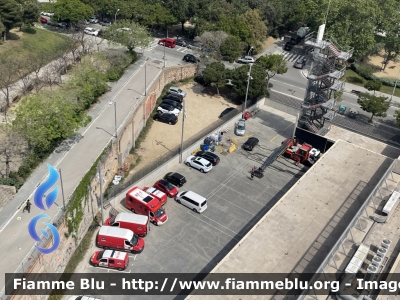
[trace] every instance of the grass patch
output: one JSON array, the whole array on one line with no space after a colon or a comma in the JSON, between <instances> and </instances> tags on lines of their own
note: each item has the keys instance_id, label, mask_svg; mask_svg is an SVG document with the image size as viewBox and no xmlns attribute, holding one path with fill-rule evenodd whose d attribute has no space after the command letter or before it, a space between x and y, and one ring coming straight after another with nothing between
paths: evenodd
<instances>
[{"instance_id":1,"label":"grass patch","mask_svg":"<svg viewBox=\"0 0 400 300\"><path fill-rule=\"evenodd\" d=\"M352 70L348 69L345 73L344 78L346 78L346 81L352 84L354 84L363 87L366 80L362 78L362 77ZM379 91L380 92L386 94L391 95L393 91L393 87L382 85ZM395 91L394 96L400 97L400 81Z\"/></svg>"},{"instance_id":2,"label":"grass patch","mask_svg":"<svg viewBox=\"0 0 400 300\"><path fill-rule=\"evenodd\" d=\"M70 46L71 40L69 37L43 29L37 28L33 28L22 31L14 30L11 34L12 38L6 41L4 44L0 45L0 55L19 55L32 58L33 57L40 53L49 54L49 63L54 57L50 54L68 50Z\"/></svg>"}]
</instances>

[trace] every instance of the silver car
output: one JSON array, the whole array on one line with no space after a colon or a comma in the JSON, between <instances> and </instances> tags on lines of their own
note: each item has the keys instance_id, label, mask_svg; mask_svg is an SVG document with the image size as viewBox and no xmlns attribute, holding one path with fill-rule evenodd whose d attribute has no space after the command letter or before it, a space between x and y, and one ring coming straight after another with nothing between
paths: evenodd
<instances>
[{"instance_id":1,"label":"silver car","mask_svg":"<svg viewBox=\"0 0 400 300\"><path fill-rule=\"evenodd\" d=\"M245 56L243 57L238 59L238 63L245 63L243 64L251 63L255 63L255 59L253 57L249 56Z\"/></svg>"},{"instance_id":2,"label":"silver car","mask_svg":"<svg viewBox=\"0 0 400 300\"><path fill-rule=\"evenodd\" d=\"M238 122L236 129L236 135L241 136L245 135L245 121L244 119L240 119Z\"/></svg>"},{"instance_id":3,"label":"silver car","mask_svg":"<svg viewBox=\"0 0 400 300\"><path fill-rule=\"evenodd\" d=\"M180 96L184 97L186 96L186 92L182 90L177 87L170 87L167 93L172 94L180 95Z\"/></svg>"}]
</instances>

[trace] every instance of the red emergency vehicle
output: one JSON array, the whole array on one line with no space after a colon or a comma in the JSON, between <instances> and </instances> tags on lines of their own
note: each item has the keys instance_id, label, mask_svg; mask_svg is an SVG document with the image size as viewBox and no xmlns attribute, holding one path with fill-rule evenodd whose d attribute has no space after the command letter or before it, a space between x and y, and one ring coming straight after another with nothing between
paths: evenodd
<instances>
[{"instance_id":1,"label":"red emergency vehicle","mask_svg":"<svg viewBox=\"0 0 400 300\"><path fill-rule=\"evenodd\" d=\"M126 195L126 200L125 204L128 209L135 213L143 215L149 216L150 222L156 225L161 225L165 223L168 219L165 209L162 206L160 201L156 198L150 195L144 191L137 187L134 187L128 191Z\"/></svg>"},{"instance_id":2,"label":"red emergency vehicle","mask_svg":"<svg viewBox=\"0 0 400 300\"><path fill-rule=\"evenodd\" d=\"M158 42L159 45L162 45L166 47L174 48L176 47L176 43L174 39L168 38L162 38L164 39L160 39Z\"/></svg>"},{"instance_id":3,"label":"red emergency vehicle","mask_svg":"<svg viewBox=\"0 0 400 300\"><path fill-rule=\"evenodd\" d=\"M102 226L99 231L97 237L97 246L101 248L108 249L112 248L125 251L129 251L133 253L139 253L143 251L144 247L144 239L135 234L131 230L109 226Z\"/></svg>"},{"instance_id":4,"label":"red emergency vehicle","mask_svg":"<svg viewBox=\"0 0 400 300\"><path fill-rule=\"evenodd\" d=\"M161 202L161 205L165 205L167 202L167 195L163 192L154 187L144 187L143 190L147 193L156 198Z\"/></svg>"},{"instance_id":5,"label":"red emergency vehicle","mask_svg":"<svg viewBox=\"0 0 400 300\"><path fill-rule=\"evenodd\" d=\"M146 236L150 230L150 224L148 216L141 215L129 213L121 212L114 216L107 219L104 224L106 226L110 226L128 229L132 231L136 234L140 236Z\"/></svg>"},{"instance_id":6,"label":"red emergency vehicle","mask_svg":"<svg viewBox=\"0 0 400 300\"><path fill-rule=\"evenodd\" d=\"M103 250L101 251L97 251L92 255L91 260L92 265L96 267L98 266L103 267L110 268L114 268L120 270L120 271L125 269L129 264L129 257L128 253L112 250Z\"/></svg>"}]
</instances>

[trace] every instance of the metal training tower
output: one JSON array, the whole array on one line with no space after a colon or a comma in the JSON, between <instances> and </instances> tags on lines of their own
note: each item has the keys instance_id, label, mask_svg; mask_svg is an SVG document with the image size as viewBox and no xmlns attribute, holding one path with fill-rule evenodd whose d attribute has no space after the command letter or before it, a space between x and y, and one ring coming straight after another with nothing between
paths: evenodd
<instances>
[{"instance_id":1,"label":"metal training tower","mask_svg":"<svg viewBox=\"0 0 400 300\"><path fill-rule=\"evenodd\" d=\"M307 76L308 82L305 97L301 109L299 121L299 127L302 127L312 132L317 133L324 125L325 120L331 120L335 116L334 107L337 99L334 98L334 93L343 89L345 82L339 79L344 75L347 60L352 57L354 48L345 51L330 39L323 40L323 36L325 28L325 24L320 26L317 34L313 33L308 34L305 38L305 45L310 46L308 51L312 53L313 59L309 72Z\"/></svg>"}]
</instances>

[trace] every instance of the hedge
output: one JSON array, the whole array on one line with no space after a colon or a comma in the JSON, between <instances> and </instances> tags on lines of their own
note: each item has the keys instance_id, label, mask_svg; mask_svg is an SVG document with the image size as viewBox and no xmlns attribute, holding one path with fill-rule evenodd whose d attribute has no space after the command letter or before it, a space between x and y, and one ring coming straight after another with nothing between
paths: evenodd
<instances>
[{"instance_id":1,"label":"hedge","mask_svg":"<svg viewBox=\"0 0 400 300\"><path fill-rule=\"evenodd\" d=\"M382 86L383 85L391 87L395 87L396 79L390 78L381 78L374 75L373 72L375 72L375 68L373 66L365 64L361 65L356 63L352 63L350 66L350 69L357 73L360 76L367 80L378 80L382 82Z\"/></svg>"}]
</instances>

